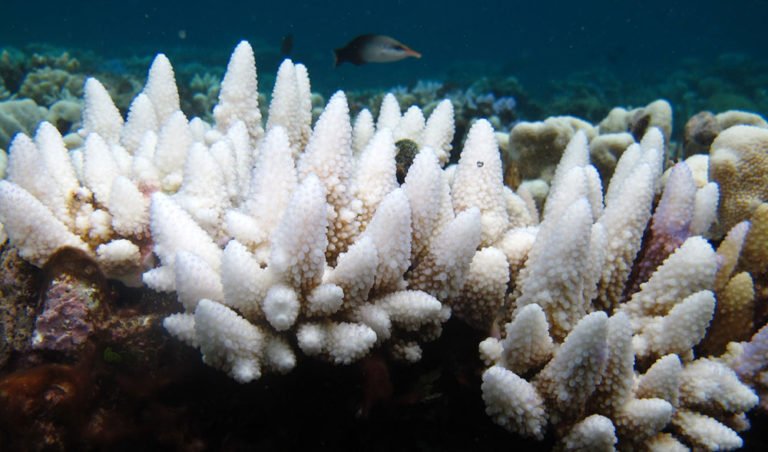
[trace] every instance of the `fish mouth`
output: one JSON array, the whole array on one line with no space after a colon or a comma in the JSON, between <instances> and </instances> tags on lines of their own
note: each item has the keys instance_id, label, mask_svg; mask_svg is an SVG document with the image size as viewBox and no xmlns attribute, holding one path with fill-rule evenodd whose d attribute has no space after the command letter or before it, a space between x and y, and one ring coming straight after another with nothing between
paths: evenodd
<instances>
[{"instance_id":1,"label":"fish mouth","mask_svg":"<svg viewBox=\"0 0 768 452\"><path fill-rule=\"evenodd\" d=\"M403 51L407 54L406 55L419 59L423 56L422 55L421 53L409 48L407 48Z\"/></svg>"}]
</instances>

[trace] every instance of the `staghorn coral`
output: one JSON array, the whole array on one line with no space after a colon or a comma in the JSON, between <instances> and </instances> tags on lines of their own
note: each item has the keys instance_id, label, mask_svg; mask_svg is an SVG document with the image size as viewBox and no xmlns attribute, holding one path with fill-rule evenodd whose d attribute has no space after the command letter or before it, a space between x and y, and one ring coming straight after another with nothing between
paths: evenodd
<instances>
[{"instance_id":1,"label":"staghorn coral","mask_svg":"<svg viewBox=\"0 0 768 452\"><path fill-rule=\"evenodd\" d=\"M420 342L437 338L452 306L465 318L474 319L485 328L503 301L509 273L506 255L496 247L512 224L527 224L527 205L502 185L498 147L492 127L483 119L473 125L455 173L444 170L453 135L453 112L450 102L441 102L427 120L416 106L403 113L393 96L386 96L378 120L353 129L344 93L334 94L313 127L309 81L305 66L285 60L278 73L266 123L262 125L253 52L245 41L234 50L209 124L197 118L188 121L182 111L170 61L161 53L152 63L144 90L133 100L126 119L121 116L103 85L93 78L85 81L80 148L68 152L55 127L43 122L33 139L21 133L11 146L7 181L0 182L0 217L11 242L30 263L40 266L64 245L94 258L107 276L135 284L140 280L156 291L175 292L184 312L168 316L163 325L174 336L201 351L205 363L221 369L242 383L259 378L265 372L286 373L298 363L297 352L343 365L360 359L376 347L385 346L398 358L416 362L421 356ZM401 186L396 180L395 137L413 142L418 150ZM15 205L28 206L23 214Z\"/></svg>"},{"instance_id":2,"label":"staghorn coral","mask_svg":"<svg viewBox=\"0 0 768 452\"><path fill-rule=\"evenodd\" d=\"M618 133L607 133L596 136L590 143L590 159L600 174L603 181L610 181L617 162L624 150L635 141L633 136L626 132L620 132Z\"/></svg>"},{"instance_id":3,"label":"staghorn coral","mask_svg":"<svg viewBox=\"0 0 768 452\"><path fill-rule=\"evenodd\" d=\"M490 366L483 375L483 396L488 414L499 424L516 433L541 439L550 428L560 440L559 447L569 450L592 444L610 450L618 442L619 448L678 447L733 449L743 445L731 422L756 405L759 398L721 360L695 356L693 348L704 338L715 313L715 289L725 305L715 318L718 329L726 329L752 313L749 308L728 308L729 290L715 279L727 281L737 263L725 264L701 234L713 222L716 203L698 199L717 195L717 189L697 188L686 165L680 164L671 174L653 219L648 243L642 237L651 216L652 199L661 173L662 135L652 128L641 141L624 152L603 201L599 187L595 191L588 159L587 140L578 134L572 139L554 175L550 196L525 266L515 275L516 287L509 300L510 316L501 339L490 337L480 344L481 356ZM733 277L734 284L745 278L743 273Z\"/></svg>"},{"instance_id":4,"label":"staghorn coral","mask_svg":"<svg viewBox=\"0 0 768 452\"><path fill-rule=\"evenodd\" d=\"M719 194L717 184L709 183L700 188L697 187L690 169L686 162L680 162L669 171L662 195L651 219L641 252L634 266L631 286L627 288L627 293L637 292L641 284L648 280L651 273L676 249L689 237L705 233L714 221Z\"/></svg>"},{"instance_id":5,"label":"staghorn coral","mask_svg":"<svg viewBox=\"0 0 768 452\"><path fill-rule=\"evenodd\" d=\"M752 387L760 394L760 407L763 411L768 410L768 399L767 395L768 387L766 376L768 371L768 326L764 326L752 336L748 342L739 343L733 342L729 345L729 349L725 358L726 363L733 369L741 380Z\"/></svg>"},{"instance_id":6,"label":"staghorn coral","mask_svg":"<svg viewBox=\"0 0 768 452\"><path fill-rule=\"evenodd\" d=\"M541 227L533 228L537 214L525 192L516 194L502 185L496 136L486 120L472 125L458 165L444 170L453 135L451 103L442 103L428 119L413 106L404 113L389 99L377 121L361 112L352 128L344 94L333 96L313 129L305 68L287 60L281 67L266 123L261 124L252 58L247 45L236 48L213 115L215 124L183 117L168 60L158 56L145 90L135 99L128 117L123 120L95 80L87 83L82 146L69 155L77 183L72 185L47 162L42 166L59 188L25 180L42 208L7 184L4 189L34 208L48 227L53 217L61 223L51 243L24 242L21 237L30 224L15 224L10 239L40 261L65 242L96 256L111 276L143 276L144 282L157 290L174 291L184 312L167 317L165 326L175 337L201 350L204 362L243 382L258 378L265 372L287 372L301 361L298 352L342 365L356 360L383 345L400 359L419 360L422 341L436 338L449 311L484 331L507 319L505 339L484 343L486 357L498 364L489 370L483 387L494 419L528 435L541 437L551 423L565 448L608 448L618 445L681 444L663 428L692 445L734 447L741 440L718 421L747 410L755 400L716 360L694 359L690 350L702 337L713 311L714 252L698 234L706 232L712 203L684 196L678 176L670 177L658 214L659 237L673 238L649 267L650 280L635 294L624 289L638 255L661 172L663 141L653 128L639 145L630 146L603 203L600 177L588 163L590 152L584 134L577 133L554 176ZM22 163L61 147L49 129L34 140L21 140L15 149L12 178L23 181L30 171ZM402 184L395 177L394 138L415 142L417 151ZM715 380L729 395L701 387ZM595 312L595 303L614 314ZM159 260L146 259L151 249ZM510 285L516 291L505 301Z\"/></svg>"}]
</instances>

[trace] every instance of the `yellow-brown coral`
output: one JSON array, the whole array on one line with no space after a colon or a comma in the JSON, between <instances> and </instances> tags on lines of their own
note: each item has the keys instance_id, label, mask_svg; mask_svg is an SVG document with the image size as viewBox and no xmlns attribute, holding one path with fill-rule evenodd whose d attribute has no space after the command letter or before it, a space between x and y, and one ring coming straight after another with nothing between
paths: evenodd
<instances>
[{"instance_id":1,"label":"yellow-brown coral","mask_svg":"<svg viewBox=\"0 0 768 452\"><path fill-rule=\"evenodd\" d=\"M760 274L768 272L768 203L763 203L755 209L751 217L751 226L744 243L740 265L747 271L753 274Z\"/></svg>"},{"instance_id":2,"label":"yellow-brown coral","mask_svg":"<svg viewBox=\"0 0 768 452\"><path fill-rule=\"evenodd\" d=\"M723 232L729 230L733 225L748 218L754 209L761 203L768 200L768 144L768 130L752 126L739 125L729 128L718 135L710 149L710 179L717 182L720 188L719 218Z\"/></svg>"}]
</instances>

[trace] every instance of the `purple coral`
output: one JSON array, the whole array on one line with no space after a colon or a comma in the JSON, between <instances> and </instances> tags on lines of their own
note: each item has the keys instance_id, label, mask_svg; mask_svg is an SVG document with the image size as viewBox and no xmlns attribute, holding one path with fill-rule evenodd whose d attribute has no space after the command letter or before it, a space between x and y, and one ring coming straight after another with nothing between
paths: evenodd
<instances>
[{"instance_id":1,"label":"purple coral","mask_svg":"<svg viewBox=\"0 0 768 452\"><path fill-rule=\"evenodd\" d=\"M768 411L768 324L762 327L758 332L754 334L749 342L743 344L741 353L731 364L731 366L738 376L741 381L750 386L758 393L760 400L760 406L762 410Z\"/></svg>"},{"instance_id":2,"label":"purple coral","mask_svg":"<svg viewBox=\"0 0 768 452\"><path fill-rule=\"evenodd\" d=\"M632 283L625 295L629 296L638 290L640 284L648 280L659 265L691 235L690 228L693 217L697 188L691 170L685 162L680 162L671 169L663 194L653 215L649 233L642 254L636 264L631 279Z\"/></svg>"},{"instance_id":3,"label":"purple coral","mask_svg":"<svg viewBox=\"0 0 768 452\"><path fill-rule=\"evenodd\" d=\"M759 331L752 336L751 340L743 345L742 352L735 361L732 367L742 381L750 382L755 380L761 372L765 371L768 367L768 324L762 327Z\"/></svg>"}]
</instances>

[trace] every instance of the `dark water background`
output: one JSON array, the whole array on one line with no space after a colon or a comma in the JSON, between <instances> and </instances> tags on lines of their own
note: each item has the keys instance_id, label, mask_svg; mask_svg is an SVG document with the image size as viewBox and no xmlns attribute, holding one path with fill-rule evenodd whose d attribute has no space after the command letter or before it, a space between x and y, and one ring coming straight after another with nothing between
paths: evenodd
<instances>
[{"instance_id":1,"label":"dark water background","mask_svg":"<svg viewBox=\"0 0 768 452\"><path fill-rule=\"evenodd\" d=\"M0 46L45 43L91 49L108 59L150 55L162 51L169 55L174 63L186 60L222 66L238 39L248 39L256 49L259 71L271 73L278 63L280 40L287 33L294 34L294 59L308 65L314 88L323 91L345 88L409 85L420 79L470 78L485 75L515 75L528 89L544 88L546 80L567 78L572 73L597 70L608 71L623 79L640 81L661 75L692 59L704 67L726 54L741 53L750 61L768 63L764 37L768 13L768 0L727 1L723 0L649 0L645 1L597 0L584 2L485 0L315 1L152 1L140 0L67 2L0 0ZM387 33L425 54L423 58L394 64L333 68L331 51L360 33Z\"/></svg>"}]
</instances>

